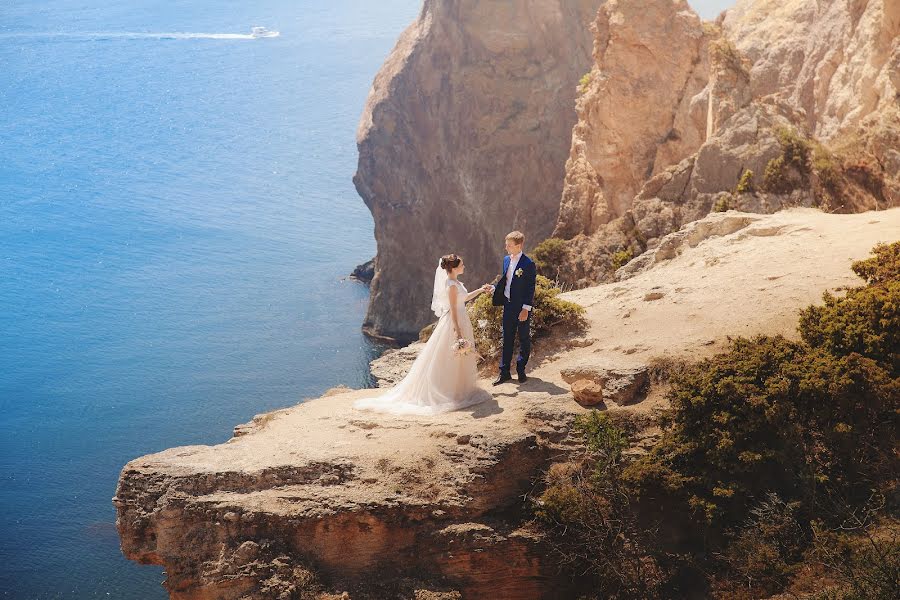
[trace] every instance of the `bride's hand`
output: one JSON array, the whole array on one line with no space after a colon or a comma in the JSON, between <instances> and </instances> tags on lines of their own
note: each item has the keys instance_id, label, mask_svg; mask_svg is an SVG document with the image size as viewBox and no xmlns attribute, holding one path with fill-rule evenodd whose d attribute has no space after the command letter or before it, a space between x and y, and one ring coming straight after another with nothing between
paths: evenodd
<instances>
[{"instance_id":1,"label":"bride's hand","mask_svg":"<svg viewBox=\"0 0 900 600\"><path fill-rule=\"evenodd\" d=\"M482 292L487 293L492 291L493 287L491 284L485 284L481 289Z\"/></svg>"}]
</instances>

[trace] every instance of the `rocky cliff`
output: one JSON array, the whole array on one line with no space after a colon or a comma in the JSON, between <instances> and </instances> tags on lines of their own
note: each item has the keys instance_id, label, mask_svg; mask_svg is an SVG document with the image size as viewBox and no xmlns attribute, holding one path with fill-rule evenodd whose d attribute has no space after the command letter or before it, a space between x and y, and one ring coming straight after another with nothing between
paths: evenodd
<instances>
[{"instance_id":1,"label":"rocky cliff","mask_svg":"<svg viewBox=\"0 0 900 600\"><path fill-rule=\"evenodd\" d=\"M165 586L173 600L226 599L361 598L566 598L567 582L559 578L542 536L530 528L523 510L549 464L581 449L569 434L574 417L588 404L637 421L664 404L663 389L648 379L648 369L658 357L700 357L721 349L728 335L783 334L795 338L796 310L818 300L823 290L857 283L849 264L866 256L876 241L894 241L900 228L900 209L864 214L834 215L811 209L792 209L769 216L731 211L713 214L663 238L657 248L633 261L619 281L571 292L564 296L586 307L589 326L579 343L539 361L526 384L492 388L482 405L432 418L385 416L352 410L353 399L380 391L337 389L320 398L255 417L223 445L179 447L137 458L123 467L114 499L122 550L130 560L166 566ZM651 426L633 435L631 452L641 453L656 434Z\"/></svg>"},{"instance_id":2,"label":"rocky cliff","mask_svg":"<svg viewBox=\"0 0 900 600\"><path fill-rule=\"evenodd\" d=\"M426 0L418 18L402 35L373 82L358 130L359 166L353 182L374 217L378 257L364 329L370 333L402 339L412 339L429 320L430 281L439 256L456 251L466 259L468 280L479 285L499 272L505 233L518 228L534 243L550 235L557 211L571 131L576 119L572 101L580 77L589 69L592 39L588 26L602 0L505 0L497 3L472 0Z\"/></svg>"},{"instance_id":3,"label":"rocky cliff","mask_svg":"<svg viewBox=\"0 0 900 600\"><path fill-rule=\"evenodd\" d=\"M602 226L625 213L644 181L654 174L694 153L706 138L708 100L702 94L709 78L708 37L699 18L690 8L685 0L641 2L630 0L610 0L601 8L592 28L594 35L594 65L583 80L577 102L578 121L572 134L570 155L566 164L566 177L555 235L567 238L580 234L593 234Z\"/></svg>"},{"instance_id":4,"label":"rocky cliff","mask_svg":"<svg viewBox=\"0 0 900 600\"><path fill-rule=\"evenodd\" d=\"M616 253L626 259L656 245L662 236L715 210L771 212L790 206L815 206L834 213L873 210L900 204L900 85L900 4L889 0L742 0L718 22L701 24L685 3L677 0L610 0L599 13L595 26L595 66L578 102L579 122L575 125L555 236L568 239L568 259L561 266L561 277L578 286L609 278L617 266Z\"/></svg>"}]
</instances>

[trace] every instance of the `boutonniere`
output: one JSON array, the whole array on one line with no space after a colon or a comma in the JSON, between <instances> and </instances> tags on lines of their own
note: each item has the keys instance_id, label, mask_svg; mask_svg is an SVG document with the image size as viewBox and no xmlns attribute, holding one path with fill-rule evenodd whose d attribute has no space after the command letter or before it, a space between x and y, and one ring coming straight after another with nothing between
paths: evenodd
<instances>
[{"instance_id":1,"label":"boutonniere","mask_svg":"<svg viewBox=\"0 0 900 600\"><path fill-rule=\"evenodd\" d=\"M518 268L517 270L516 268L515 275L516 277L520 277L523 275L524 271L522 268Z\"/></svg>"}]
</instances>

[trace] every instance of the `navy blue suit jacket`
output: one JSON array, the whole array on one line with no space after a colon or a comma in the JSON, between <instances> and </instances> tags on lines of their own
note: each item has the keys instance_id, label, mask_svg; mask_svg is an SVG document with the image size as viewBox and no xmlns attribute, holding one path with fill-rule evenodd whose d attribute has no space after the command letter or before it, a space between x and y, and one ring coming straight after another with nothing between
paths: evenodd
<instances>
[{"instance_id":1,"label":"navy blue suit jacket","mask_svg":"<svg viewBox=\"0 0 900 600\"><path fill-rule=\"evenodd\" d=\"M510 289L510 305L516 312L521 311L523 305L533 306L536 281L536 265L528 256L523 253L518 262L516 271L522 268L522 274L518 276L514 274ZM500 280L496 283L492 301L494 306L503 306L506 300L505 295L506 277L511 257L507 255L504 257L502 274Z\"/></svg>"}]
</instances>

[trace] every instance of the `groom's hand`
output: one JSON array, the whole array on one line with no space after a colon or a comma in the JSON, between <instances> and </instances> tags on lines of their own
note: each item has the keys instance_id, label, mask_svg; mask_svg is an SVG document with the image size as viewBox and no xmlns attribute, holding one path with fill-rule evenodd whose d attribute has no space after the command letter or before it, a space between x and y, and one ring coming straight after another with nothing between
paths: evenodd
<instances>
[{"instance_id":1,"label":"groom's hand","mask_svg":"<svg viewBox=\"0 0 900 600\"><path fill-rule=\"evenodd\" d=\"M526 321L528 318L529 311L528 310L523 308L520 312L519 315L519 321L522 322Z\"/></svg>"}]
</instances>

